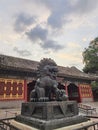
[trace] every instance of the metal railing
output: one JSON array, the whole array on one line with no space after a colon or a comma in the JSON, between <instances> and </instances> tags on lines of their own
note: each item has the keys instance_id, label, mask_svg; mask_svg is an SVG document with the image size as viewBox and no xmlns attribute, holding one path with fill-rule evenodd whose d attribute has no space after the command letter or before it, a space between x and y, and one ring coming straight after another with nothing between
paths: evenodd
<instances>
[{"instance_id":1,"label":"metal railing","mask_svg":"<svg viewBox=\"0 0 98 130\"><path fill-rule=\"evenodd\" d=\"M13 118L9 118L1 119L0 122L0 130L21 130L17 128L10 123L10 121L15 119L14 116Z\"/></svg>"},{"instance_id":2,"label":"metal railing","mask_svg":"<svg viewBox=\"0 0 98 130\"><path fill-rule=\"evenodd\" d=\"M78 106L79 110L86 113L87 115L90 114L92 115L93 113L96 114L97 113L96 108L89 105L84 105L86 104L79 103Z\"/></svg>"},{"instance_id":3,"label":"metal railing","mask_svg":"<svg viewBox=\"0 0 98 130\"><path fill-rule=\"evenodd\" d=\"M94 122L90 124L85 126L80 126L79 128L71 129L74 130L98 130L98 122Z\"/></svg>"}]
</instances>

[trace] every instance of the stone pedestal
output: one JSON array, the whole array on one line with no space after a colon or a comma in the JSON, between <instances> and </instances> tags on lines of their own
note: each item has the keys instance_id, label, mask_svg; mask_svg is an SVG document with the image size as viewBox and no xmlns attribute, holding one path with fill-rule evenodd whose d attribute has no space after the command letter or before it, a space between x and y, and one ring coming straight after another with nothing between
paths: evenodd
<instances>
[{"instance_id":1,"label":"stone pedestal","mask_svg":"<svg viewBox=\"0 0 98 130\"><path fill-rule=\"evenodd\" d=\"M85 117L81 116L78 115L78 107L76 102L74 101L60 101L62 102L57 101L54 101L50 102L30 102L24 103L22 104L21 115L17 116L16 119L18 121L26 124L33 127L43 130L51 130L55 128L58 128L79 123L80 123L87 120Z\"/></svg>"},{"instance_id":2,"label":"stone pedestal","mask_svg":"<svg viewBox=\"0 0 98 130\"><path fill-rule=\"evenodd\" d=\"M78 110L77 103L73 101L64 101L60 102L54 101L52 102L30 102L24 103L22 104L21 115L26 116L28 116L36 118L45 120L56 119L67 117L72 116L74 116L78 114Z\"/></svg>"}]
</instances>

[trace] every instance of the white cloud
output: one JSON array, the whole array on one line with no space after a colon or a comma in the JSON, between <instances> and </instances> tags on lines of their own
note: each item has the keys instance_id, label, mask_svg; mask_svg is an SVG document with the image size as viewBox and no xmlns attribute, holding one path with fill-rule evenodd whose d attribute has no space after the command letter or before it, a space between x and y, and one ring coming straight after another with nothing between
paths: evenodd
<instances>
[{"instance_id":1,"label":"white cloud","mask_svg":"<svg viewBox=\"0 0 98 130\"><path fill-rule=\"evenodd\" d=\"M28 50L29 50L31 55L26 58L30 58L33 60L39 60L44 57L49 57L55 59L59 64L64 65L75 65L79 67L80 65L82 68L82 54L83 48L87 47L89 43L90 39L91 39L95 38L98 34L98 22L97 24L98 18L98 1L96 0L71 0L73 1L65 0L42 0L44 1L38 0L28 0L30 1L24 0L11 0L7 1L5 0L1 0L0 3L0 17L0 44L2 47L0 48L0 52L3 53L7 54L16 55L17 57L17 51L21 54L29 55ZM39 28L37 31L35 35L34 28L38 27L38 26L45 30L44 36L42 33ZM30 33L31 30L33 30L33 35L30 36L32 37L28 37L26 32ZM25 17L22 17L21 21L18 20L20 20L18 16L23 13ZM16 30L19 29L23 31L21 33L15 32L15 27L17 27ZM40 38L40 42L37 40L35 40L35 44L33 44L34 42L34 38L36 39ZM15 51L15 47L17 48ZM59 48L59 51L55 51L58 50ZM36 19L31 19L34 18ZM16 25L15 23L16 20Z\"/></svg>"}]
</instances>

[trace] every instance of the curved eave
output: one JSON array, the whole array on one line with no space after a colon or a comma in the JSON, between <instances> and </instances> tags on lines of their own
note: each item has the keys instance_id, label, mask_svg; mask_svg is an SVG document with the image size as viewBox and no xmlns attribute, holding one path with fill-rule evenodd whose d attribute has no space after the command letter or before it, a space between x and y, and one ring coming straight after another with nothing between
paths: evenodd
<instances>
[{"instance_id":1,"label":"curved eave","mask_svg":"<svg viewBox=\"0 0 98 130\"><path fill-rule=\"evenodd\" d=\"M3 65L0 65L0 69L11 70L16 70L22 72L36 72L36 70L34 69L26 69L25 67L25 69L21 67L22 68L16 67L7 66Z\"/></svg>"},{"instance_id":2,"label":"curved eave","mask_svg":"<svg viewBox=\"0 0 98 130\"><path fill-rule=\"evenodd\" d=\"M60 77L64 77L76 79L80 79L87 80L91 81L98 80L98 76L97 78L95 77L91 77L87 76L89 77L81 76L73 75L69 75L61 73L58 73L59 78Z\"/></svg>"},{"instance_id":3,"label":"curved eave","mask_svg":"<svg viewBox=\"0 0 98 130\"><path fill-rule=\"evenodd\" d=\"M96 80L95 81L97 80L98 82L98 76L94 76L84 75L85 76L81 75L74 75L73 73L73 75L62 73L59 72L58 75L58 77L64 77L62 78L68 77L66 78L80 79L92 81ZM1 63L0 68L0 69L9 70L15 71L16 70L21 72L32 73L37 73L37 69L31 68L33 69L28 68L24 68L20 67L22 68L18 67L14 67L3 65Z\"/></svg>"}]
</instances>

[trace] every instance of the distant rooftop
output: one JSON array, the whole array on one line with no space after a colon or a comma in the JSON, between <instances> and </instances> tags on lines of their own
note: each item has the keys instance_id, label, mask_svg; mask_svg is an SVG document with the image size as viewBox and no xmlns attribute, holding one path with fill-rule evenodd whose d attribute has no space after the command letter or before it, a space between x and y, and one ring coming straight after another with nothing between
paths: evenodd
<instances>
[{"instance_id":1,"label":"distant rooftop","mask_svg":"<svg viewBox=\"0 0 98 130\"><path fill-rule=\"evenodd\" d=\"M0 55L0 69L4 68L9 69L14 69L19 71L20 69L21 71L24 70L28 72L36 71L37 69L37 67L39 63L38 61L34 61L26 59L19 58L10 56L2 55ZM73 77L83 79L95 80L98 79L98 76L89 74L87 74L81 71L75 67L74 66L70 67L58 66L59 74L60 75L66 77L64 76L69 77Z\"/></svg>"}]
</instances>

